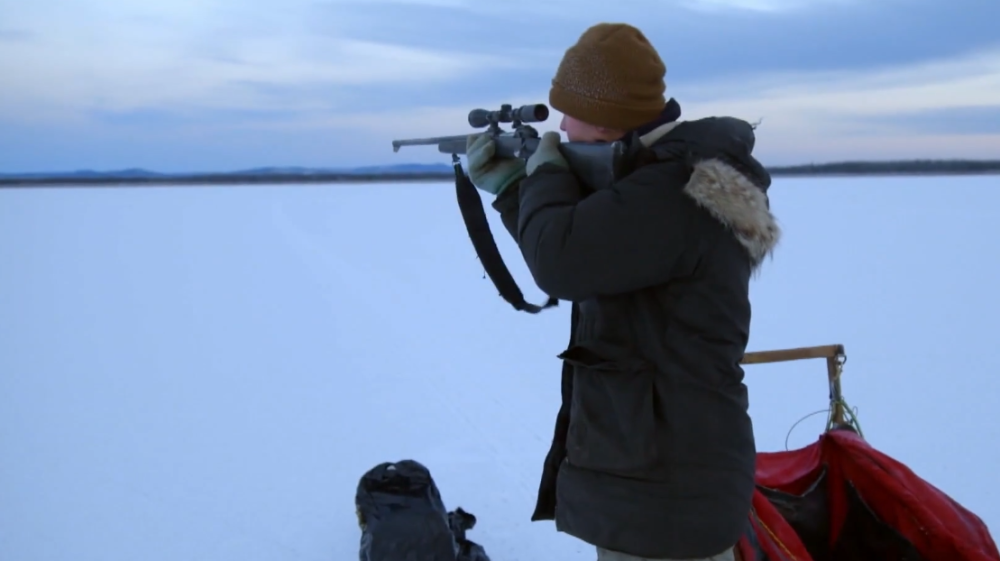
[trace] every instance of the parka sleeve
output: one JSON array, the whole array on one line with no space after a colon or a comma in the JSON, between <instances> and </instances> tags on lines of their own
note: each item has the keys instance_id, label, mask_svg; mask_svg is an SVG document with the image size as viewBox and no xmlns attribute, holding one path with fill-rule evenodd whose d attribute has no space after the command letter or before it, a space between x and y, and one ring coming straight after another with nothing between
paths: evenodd
<instances>
[{"instance_id":1,"label":"parka sleeve","mask_svg":"<svg viewBox=\"0 0 1000 561\"><path fill-rule=\"evenodd\" d=\"M691 202L682 200L681 185L686 178L678 166L660 164L643 167L616 183L613 187L600 190L584 198L578 181L572 173L556 166L546 165L521 182L519 196L518 245L536 284L549 295L566 301L580 301L597 296L623 294L669 281L676 262L685 251Z\"/></svg>"}]
</instances>

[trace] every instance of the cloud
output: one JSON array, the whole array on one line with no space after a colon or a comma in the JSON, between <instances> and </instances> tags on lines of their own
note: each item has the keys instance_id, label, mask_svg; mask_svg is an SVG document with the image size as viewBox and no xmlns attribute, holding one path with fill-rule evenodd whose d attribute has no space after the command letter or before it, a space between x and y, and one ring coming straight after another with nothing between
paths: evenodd
<instances>
[{"instance_id":1,"label":"cloud","mask_svg":"<svg viewBox=\"0 0 1000 561\"><path fill-rule=\"evenodd\" d=\"M682 103L685 120L714 115L731 115L751 121L761 120L756 154L768 165L852 159L934 158L946 157L995 158L1000 151L1000 51L979 51L960 57L873 70L773 74L748 78L672 84L670 93ZM444 101L407 105L401 93L398 104L385 103L381 107L335 111L319 105L282 110L174 113L144 111L99 113L94 118L115 126L87 132L37 128L31 143L23 143L24 132L10 136L10 148L0 158L0 167L18 171L56 167L62 169L93 166L111 168L139 165L167 170L237 169L265 165L347 166L404 162L447 162L447 158L432 147L407 147L394 155L389 141L396 139L468 134L474 131L467 124L468 110L547 101L547 89L541 84L514 96L486 89L466 104ZM557 130L561 115L554 110L548 122L535 125L540 131ZM156 146L170 146L175 160L158 160ZM45 150L45 136L59 137L58 151ZM86 137L86 145L74 149L69 139ZM62 164L43 164L55 160L53 153L62 155ZM271 92L279 97L288 92Z\"/></svg>"},{"instance_id":2,"label":"cloud","mask_svg":"<svg viewBox=\"0 0 1000 561\"><path fill-rule=\"evenodd\" d=\"M860 0L682 0L681 5L690 9L714 13L722 13L732 10L741 10L771 14L794 12L813 9L825 5L839 5L848 6L857 4Z\"/></svg>"},{"instance_id":3,"label":"cloud","mask_svg":"<svg viewBox=\"0 0 1000 561\"><path fill-rule=\"evenodd\" d=\"M207 109L275 110L294 105L298 109L336 109L338 92L361 86L383 87L404 84L414 87L470 76L485 69L502 70L518 63L506 57L467 49L443 51L392 43L303 33L298 19L276 16L264 27L262 15L249 10L222 10L217 3L204 9L198 3L139 6L113 15L96 27L75 25L65 13L45 23L39 41L0 42L0 73L6 77L0 96L0 116L16 120L81 120L91 111L134 111L151 108L185 112ZM270 95L279 90L322 91L323 97L311 97L305 105L301 97ZM172 26L204 17L217 22L226 14L234 17L219 26ZM27 10L19 15L29 25L38 24L34 11Z\"/></svg>"},{"instance_id":4,"label":"cloud","mask_svg":"<svg viewBox=\"0 0 1000 561\"><path fill-rule=\"evenodd\" d=\"M702 115L727 113L751 119L764 119L759 131L762 150L773 157L788 161L858 158L967 157L990 158L1000 154L1000 121L996 118L1000 109L1000 49L975 52L965 56L877 70L829 72L763 77L750 83L713 85L715 95L707 84L693 90L700 92L686 108L690 114ZM940 114L978 111L978 134L962 134L952 129L951 134L942 134ZM928 115L939 116L934 126L920 126L932 122Z\"/></svg>"},{"instance_id":5,"label":"cloud","mask_svg":"<svg viewBox=\"0 0 1000 561\"><path fill-rule=\"evenodd\" d=\"M563 20L588 19L593 20L621 21L621 17L632 17L639 14L659 13L666 7L661 0L634 0L627 3L615 4L600 0L548 0L543 3L532 0L508 0L502 3L484 2L480 0L332 0L329 4L341 6L379 5L384 6L405 6L444 9L482 15L502 16L507 18L534 19L548 19L555 18ZM825 5L853 5L861 0L681 0L669 4L670 11L682 9L706 11L744 10L756 12L773 13L807 9Z\"/></svg>"},{"instance_id":6,"label":"cloud","mask_svg":"<svg viewBox=\"0 0 1000 561\"><path fill-rule=\"evenodd\" d=\"M0 42L20 42L32 40L33 35L30 31L19 29L0 28Z\"/></svg>"},{"instance_id":7,"label":"cloud","mask_svg":"<svg viewBox=\"0 0 1000 561\"><path fill-rule=\"evenodd\" d=\"M78 0L39 0L4 7L0 35L0 137L1 166L87 167L96 156L113 166L146 165L162 169L218 166L285 164L345 165L399 159L385 152L391 138L467 133L466 113L472 108L547 101L547 86L563 52L587 26L602 20L639 24L667 61L669 93L681 101L687 117L724 113L763 121L759 151L768 157L789 161L838 158L851 153L870 157L937 150L987 152L995 147L990 124L997 101L997 40L995 25L1000 6L975 0L878 0L866 3L859 0L641 0L617 4L596 0L511 0L501 3L468 0L286 0L279 10L265 0ZM351 143L331 151L325 145L347 137ZM541 130L557 128L556 113Z\"/></svg>"},{"instance_id":8,"label":"cloud","mask_svg":"<svg viewBox=\"0 0 1000 561\"><path fill-rule=\"evenodd\" d=\"M993 22L1000 18L1000 3L984 3L979 0L882 0L688 0L669 2L646 0L612 3L593 0L546 2L515 0L502 3L453 1L425 4L403 0L339 0L313 12L310 23L318 30L345 36L365 35L368 39L398 41L408 45L447 50L469 48L499 54L518 48L531 50L536 54L519 58L527 68L503 78L527 82L544 78L565 50L586 27L600 21L619 21L638 25L660 50L672 75L686 80L791 70L800 71L865 68L886 64L908 64L931 57L959 55L971 49L999 43ZM744 5L746 9L733 9L731 1Z\"/></svg>"},{"instance_id":9,"label":"cloud","mask_svg":"<svg viewBox=\"0 0 1000 561\"><path fill-rule=\"evenodd\" d=\"M1000 104L1000 48L974 51L958 57L924 61L914 64L850 71L822 71L803 73L776 73L730 82L719 80L686 86L690 94L710 102L723 102L745 105L767 104L778 102L785 111L826 110L839 116L844 114L867 115L909 112L954 107L974 107Z\"/></svg>"},{"instance_id":10,"label":"cloud","mask_svg":"<svg viewBox=\"0 0 1000 561\"><path fill-rule=\"evenodd\" d=\"M997 135L1000 130L1000 104L989 106L950 107L876 116L871 119L873 125L890 127L894 130L912 134L963 135L977 135L984 136Z\"/></svg>"}]
</instances>

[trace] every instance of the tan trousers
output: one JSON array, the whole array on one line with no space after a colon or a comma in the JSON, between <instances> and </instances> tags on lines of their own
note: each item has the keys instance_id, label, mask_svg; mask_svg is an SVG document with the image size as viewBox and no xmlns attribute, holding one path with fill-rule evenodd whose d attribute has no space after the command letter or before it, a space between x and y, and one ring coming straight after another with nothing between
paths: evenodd
<instances>
[{"instance_id":1,"label":"tan trousers","mask_svg":"<svg viewBox=\"0 0 1000 561\"><path fill-rule=\"evenodd\" d=\"M631 555L598 547L597 550L597 561L736 561L734 549L730 549L716 555L707 558L683 560L657 559L644 558Z\"/></svg>"}]
</instances>

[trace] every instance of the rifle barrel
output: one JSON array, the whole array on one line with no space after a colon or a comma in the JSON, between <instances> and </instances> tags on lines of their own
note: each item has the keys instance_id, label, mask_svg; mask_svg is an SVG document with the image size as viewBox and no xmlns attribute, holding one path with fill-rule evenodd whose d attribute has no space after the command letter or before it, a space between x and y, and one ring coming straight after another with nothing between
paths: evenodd
<instances>
[{"instance_id":1,"label":"rifle barrel","mask_svg":"<svg viewBox=\"0 0 1000 561\"><path fill-rule=\"evenodd\" d=\"M444 143L453 143L460 140L464 144L468 135L455 135L451 136L446 136L410 139L394 140L392 142L394 152L398 152L400 147L407 146L419 146L436 145Z\"/></svg>"}]
</instances>

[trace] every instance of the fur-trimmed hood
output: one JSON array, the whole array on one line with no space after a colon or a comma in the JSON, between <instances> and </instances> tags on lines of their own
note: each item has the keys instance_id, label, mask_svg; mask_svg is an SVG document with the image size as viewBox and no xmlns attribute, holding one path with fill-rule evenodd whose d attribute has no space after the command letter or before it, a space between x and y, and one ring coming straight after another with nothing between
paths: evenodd
<instances>
[{"instance_id":1,"label":"fur-trimmed hood","mask_svg":"<svg viewBox=\"0 0 1000 561\"><path fill-rule=\"evenodd\" d=\"M770 257L781 239L782 232L776 218L770 210L766 187L759 186L745 173L726 162L720 157L707 157L696 162L689 180L684 188L684 192L732 231L748 252L755 270L760 267L765 258ZM640 138L643 144L649 148L685 122L673 122L658 127Z\"/></svg>"}]
</instances>

